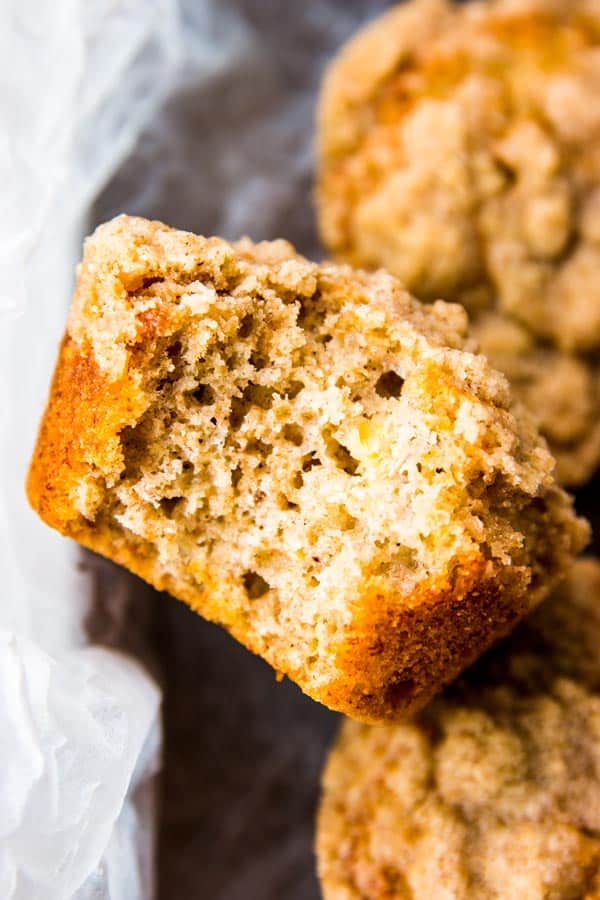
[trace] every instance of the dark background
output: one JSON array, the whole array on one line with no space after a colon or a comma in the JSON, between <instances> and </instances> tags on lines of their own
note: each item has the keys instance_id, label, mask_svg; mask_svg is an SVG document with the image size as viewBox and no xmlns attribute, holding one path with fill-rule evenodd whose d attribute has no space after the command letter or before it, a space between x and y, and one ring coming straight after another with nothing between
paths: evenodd
<instances>
[{"instance_id":1,"label":"dark background","mask_svg":"<svg viewBox=\"0 0 600 900\"><path fill-rule=\"evenodd\" d=\"M165 691L165 750L159 856L160 900L315 900L319 897L313 854L314 821L321 768L339 717L303 696L291 682L276 683L272 670L224 633L174 600L137 585L149 613L147 623L156 650ZM190 2L183 4L190 35L206 33L214 46L225 51L232 35L242 31L241 52L207 76L191 66L180 86L143 135L134 152L95 204L91 226L122 212L153 217L202 234L219 234L233 240L246 233L255 239L288 237L303 254L321 256L312 205L314 109L324 63L358 26L390 4L373 0L315 0L300 3L253 0ZM594 516L600 481L578 499L581 511Z\"/></svg>"}]
</instances>

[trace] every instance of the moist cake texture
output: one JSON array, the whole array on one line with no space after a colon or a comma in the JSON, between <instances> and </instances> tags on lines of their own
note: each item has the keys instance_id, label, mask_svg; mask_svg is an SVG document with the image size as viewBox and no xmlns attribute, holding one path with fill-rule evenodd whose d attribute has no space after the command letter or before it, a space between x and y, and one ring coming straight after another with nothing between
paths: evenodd
<instances>
[{"instance_id":1,"label":"moist cake texture","mask_svg":"<svg viewBox=\"0 0 600 900\"><path fill-rule=\"evenodd\" d=\"M326 767L317 838L318 860L324 900L408 900L413 897L434 900L597 900L600 894L600 563L594 559L578 560L564 585L512 634L417 716L413 723L370 727L346 721Z\"/></svg>"},{"instance_id":2,"label":"moist cake texture","mask_svg":"<svg viewBox=\"0 0 600 900\"><path fill-rule=\"evenodd\" d=\"M559 479L575 485L588 480L600 461L600 393L597 389L600 367L600 7L595 0L494 0L457 5L446 0L412 0L395 8L363 30L342 51L326 74L319 112L319 159L318 206L322 239L335 258L366 268L387 267L421 300L442 298L463 303L475 321L484 311L516 322L543 356L548 349L561 369L578 370L576 380L586 399L576 405L590 411L565 425L553 396L539 422L558 460ZM521 339L508 346L505 333L503 357L490 356L494 367L505 361L509 378L517 367L514 391L537 415L547 382L533 374L524 379Z\"/></svg>"},{"instance_id":3,"label":"moist cake texture","mask_svg":"<svg viewBox=\"0 0 600 900\"><path fill-rule=\"evenodd\" d=\"M546 595L585 541L588 529L573 513L570 500L552 479L553 460L524 411L512 408L507 383L481 356L468 352L465 311L453 304L420 305L389 275L306 261L284 242L231 245L217 238L206 239L140 219L121 217L99 228L86 243L70 317L27 482L30 501L48 524L127 567L216 622L323 703L369 722L404 716L420 706Z\"/></svg>"}]
</instances>

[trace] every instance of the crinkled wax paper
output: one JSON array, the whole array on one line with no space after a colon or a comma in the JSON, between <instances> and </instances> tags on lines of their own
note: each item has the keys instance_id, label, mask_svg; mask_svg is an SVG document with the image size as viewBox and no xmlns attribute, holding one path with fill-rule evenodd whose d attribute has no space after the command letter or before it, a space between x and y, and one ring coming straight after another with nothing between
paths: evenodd
<instances>
[{"instance_id":1,"label":"crinkled wax paper","mask_svg":"<svg viewBox=\"0 0 600 900\"><path fill-rule=\"evenodd\" d=\"M25 473L66 313L89 204L133 144L141 126L174 83L181 59L180 26L175 0L6 0L0 6L0 451L0 881L1 900L62 900L74 896L99 900L139 900L152 896L153 780L158 758L158 689L146 671L119 653L87 647L86 624L102 618L115 596L127 601L132 583L125 574L107 578L77 548L41 524L27 506L24 494Z\"/></svg>"},{"instance_id":2,"label":"crinkled wax paper","mask_svg":"<svg viewBox=\"0 0 600 900\"><path fill-rule=\"evenodd\" d=\"M120 810L131 817L136 812L132 801L141 779L155 773L159 691L139 667L117 653L98 648L84 647L63 655L59 661L46 654L36 643L4 630L0 634L0 793L3 813L0 822L0 896L22 898L42 897L46 900L72 896L92 872L91 884L105 885L103 893L82 889L76 896L148 897L147 874L134 865L137 850L131 846L120 860L116 855L118 878L110 870L110 843L126 840L128 835L114 834L114 821ZM129 789L131 799L123 810L123 801ZM112 875L116 890L106 890ZM125 892L118 882L125 881L130 888ZM104 865L97 866L104 854Z\"/></svg>"}]
</instances>

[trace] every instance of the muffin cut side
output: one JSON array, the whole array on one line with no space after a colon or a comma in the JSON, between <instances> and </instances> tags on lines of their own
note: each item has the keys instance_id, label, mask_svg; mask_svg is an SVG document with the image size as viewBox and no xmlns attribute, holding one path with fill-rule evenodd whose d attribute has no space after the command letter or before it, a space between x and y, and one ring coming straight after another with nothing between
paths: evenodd
<instances>
[{"instance_id":1,"label":"muffin cut side","mask_svg":"<svg viewBox=\"0 0 600 900\"><path fill-rule=\"evenodd\" d=\"M584 534L566 499L550 479L551 459L526 422L518 424L509 410L505 382L479 357L463 352L465 320L461 310L441 303L427 309L411 299L391 277L308 263L285 244L233 246L171 230L158 224L122 218L100 229L88 244L69 326L28 483L31 501L49 523L130 568L223 625L316 698L365 719L396 716L421 703L537 602L565 565Z\"/></svg>"}]
</instances>

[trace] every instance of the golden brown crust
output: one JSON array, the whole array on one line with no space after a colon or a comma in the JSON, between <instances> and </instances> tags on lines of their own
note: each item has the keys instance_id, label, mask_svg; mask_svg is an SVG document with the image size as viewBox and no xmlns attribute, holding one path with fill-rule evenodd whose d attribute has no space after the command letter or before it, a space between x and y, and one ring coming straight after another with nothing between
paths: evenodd
<instances>
[{"instance_id":1,"label":"golden brown crust","mask_svg":"<svg viewBox=\"0 0 600 900\"><path fill-rule=\"evenodd\" d=\"M560 589L511 635L409 723L372 728L352 722L343 724L324 773L317 834L318 868L325 900L396 900L425 897L432 900L493 900L504 896L516 900L592 900L597 897L600 878L600 664L597 650L600 637L600 562L582 558Z\"/></svg>"},{"instance_id":2,"label":"golden brown crust","mask_svg":"<svg viewBox=\"0 0 600 900\"><path fill-rule=\"evenodd\" d=\"M385 597L375 590L363 597L353 622L336 652L336 667L340 673L339 679L328 687L326 704L364 722L375 722L410 716L476 658L481 650L509 632L528 610L528 578L519 567L498 571L481 557L456 561L450 578L420 585L410 598ZM365 681L365 673L369 674L370 681Z\"/></svg>"},{"instance_id":3,"label":"golden brown crust","mask_svg":"<svg viewBox=\"0 0 600 900\"><path fill-rule=\"evenodd\" d=\"M412 339L409 328L431 328L432 356L407 383L406 394L437 431L436 441L453 438L457 428L471 429L468 450L486 421L480 457L466 459L475 499L474 527L481 527L479 516L490 515L489 545L474 553L469 535L463 541L471 550L456 554L446 567L403 588L401 577L386 570L414 571L401 560L403 551L366 558L359 581L332 595L332 605L341 599L339 621L327 619L328 609L318 609L315 630L328 628L324 646L310 650L310 628L300 626L296 637L267 614L271 602L277 617L282 615L283 600L247 596L240 578L222 562L236 555L223 546L221 563L200 556L203 517L190 519L168 547L173 559L192 531L192 551L178 564L164 554L156 529L173 526L172 504L182 499L179 486L159 500L143 507L147 520L125 519L125 500L137 502L139 453L164 404L164 385L186 384L186 397L198 384L190 382L182 363L184 334L205 321L193 311L212 292L216 303L249 304L245 293L229 298L245 277L249 292L261 278L266 298L278 291L290 298L277 314L287 315L294 296L336 290L345 296L357 287L360 309L364 308L363 290L370 290L387 315L389 291L401 294L394 280L309 264L284 244L233 247L215 239L209 241L152 223L122 218L100 230L86 248L67 335L64 339L28 477L27 490L31 504L49 525L118 563L227 628L241 642L293 679L316 700L368 722L409 715L540 600L585 540L586 528L574 518L569 501L551 482L549 457L528 425L516 422L507 408L506 384L474 357L443 346L437 329L444 327L452 348L463 340L450 307L424 308L404 297L406 342ZM357 451L368 461L382 452L385 420L359 418ZM339 472L339 459L331 471L348 492L358 482ZM450 481L440 514L444 523L445 506L463 486ZM160 429L157 461L147 464L154 479L162 464ZM500 461L486 474L487 452ZM260 407L255 419L264 430L264 409ZM425 345L417 344L414 353L426 356ZM346 510L338 528L350 519ZM450 375L454 364L461 378ZM448 478L440 467L437 479ZM278 535L277 554L284 540Z\"/></svg>"},{"instance_id":4,"label":"golden brown crust","mask_svg":"<svg viewBox=\"0 0 600 900\"><path fill-rule=\"evenodd\" d=\"M72 489L88 474L90 461L99 456L104 457L108 466L118 462L121 452L118 436L122 429L136 422L147 406L148 400L125 373L114 381L102 373L91 351L83 351L66 333L61 346L44 416L41 423L27 478L27 495L32 506L50 526L74 538L86 531L86 522L73 506Z\"/></svg>"},{"instance_id":5,"label":"golden brown crust","mask_svg":"<svg viewBox=\"0 0 600 900\"><path fill-rule=\"evenodd\" d=\"M577 486L589 480L600 461L600 392L597 388L600 370L600 241L599 70L600 10L594 0L496 0L459 4L444 0L411 0L392 9L357 34L341 51L325 75L318 115L319 170L317 204L323 242L336 259L370 269L382 266L399 277L420 300L439 297L463 303L475 322L486 312L520 327L529 339L504 348L505 369L492 353L489 360L507 374L516 396L531 409L557 460L560 483ZM550 355L554 366L570 373L580 420L562 416L560 390L539 372L522 377L528 359Z\"/></svg>"}]
</instances>

